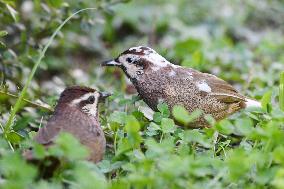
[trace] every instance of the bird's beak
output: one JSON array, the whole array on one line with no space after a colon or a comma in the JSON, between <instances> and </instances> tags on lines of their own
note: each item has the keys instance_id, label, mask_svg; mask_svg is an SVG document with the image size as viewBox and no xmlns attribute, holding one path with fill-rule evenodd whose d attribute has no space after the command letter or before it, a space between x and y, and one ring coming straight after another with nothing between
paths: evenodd
<instances>
[{"instance_id":1,"label":"bird's beak","mask_svg":"<svg viewBox=\"0 0 284 189\"><path fill-rule=\"evenodd\" d=\"M111 93L105 92L100 92L99 102L100 100L100 102L104 102L106 98L112 95Z\"/></svg>"},{"instance_id":2,"label":"bird's beak","mask_svg":"<svg viewBox=\"0 0 284 189\"><path fill-rule=\"evenodd\" d=\"M101 66L121 66L122 64L114 60L107 60L109 61L105 61L101 63Z\"/></svg>"}]
</instances>

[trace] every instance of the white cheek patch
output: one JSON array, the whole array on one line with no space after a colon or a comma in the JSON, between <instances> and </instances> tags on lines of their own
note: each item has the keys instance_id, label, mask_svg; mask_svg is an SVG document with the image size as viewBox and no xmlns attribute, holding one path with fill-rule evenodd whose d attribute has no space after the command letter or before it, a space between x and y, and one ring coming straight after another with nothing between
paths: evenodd
<instances>
[{"instance_id":1,"label":"white cheek patch","mask_svg":"<svg viewBox=\"0 0 284 189\"><path fill-rule=\"evenodd\" d=\"M94 104L89 104L85 105L83 108L82 106L82 111L91 116L96 116L96 111L97 113L96 108L95 106L94 108Z\"/></svg>"},{"instance_id":2,"label":"white cheek patch","mask_svg":"<svg viewBox=\"0 0 284 189\"><path fill-rule=\"evenodd\" d=\"M95 93L88 93L84 95L79 98L72 101L71 104L73 106L77 105L78 104L83 101L87 100L90 96L94 96L95 98L94 103L92 104L88 104L83 107L82 106L82 111L91 116L96 116L97 114L97 107L98 101L100 94L97 92L93 92Z\"/></svg>"},{"instance_id":3,"label":"white cheek patch","mask_svg":"<svg viewBox=\"0 0 284 189\"><path fill-rule=\"evenodd\" d=\"M125 67L127 71L127 72L131 78L136 78L137 79L138 78L137 71L141 70L140 69L134 65L132 64L127 64L129 65L125 65ZM142 69L141 72L143 71Z\"/></svg>"},{"instance_id":4,"label":"white cheek patch","mask_svg":"<svg viewBox=\"0 0 284 189\"><path fill-rule=\"evenodd\" d=\"M99 95L99 93L94 93L96 94L93 94L95 98L95 100L93 104L88 104L83 107L82 110L84 112L90 116L95 116L93 117L97 116L97 110Z\"/></svg>"},{"instance_id":5,"label":"white cheek patch","mask_svg":"<svg viewBox=\"0 0 284 189\"><path fill-rule=\"evenodd\" d=\"M131 58L132 60L133 61L138 60L140 57L137 55L124 55L119 58L119 61L122 62L123 65L126 69L127 74L131 77L129 78L134 78L138 79L139 77L138 72L143 72L143 70L135 65L135 64L127 62L127 58ZM137 49L136 50L137 52Z\"/></svg>"},{"instance_id":6,"label":"white cheek patch","mask_svg":"<svg viewBox=\"0 0 284 189\"><path fill-rule=\"evenodd\" d=\"M211 87L204 81L200 81L202 82L199 82L196 84L197 88L201 91L207 92L207 93L211 92Z\"/></svg>"},{"instance_id":7,"label":"white cheek patch","mask_svg":"<svg viewBox=\"0 0 284 189\"><path fill-rule=\"evenodd\" d=\"M82 111L90 116L94 116L94 118L97 114L97 105L93 104L88 104L82 108Z\"/></svg>"}]
</instances>

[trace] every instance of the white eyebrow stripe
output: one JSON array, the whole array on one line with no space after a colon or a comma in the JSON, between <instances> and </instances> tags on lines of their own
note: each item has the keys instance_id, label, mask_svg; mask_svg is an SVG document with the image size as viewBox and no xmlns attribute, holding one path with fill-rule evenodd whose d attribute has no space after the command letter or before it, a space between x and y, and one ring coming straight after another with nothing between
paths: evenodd
<instances>
[{"instance_id":1,"label":"white eyebrow stripe","mask_svg":"<svg viewBox=\"0 0 284 189\"><path fill-rule=\"evenodd\" d=\"M80 103L82 101L86 100L91 96L93 95L96 96L96 93L88 93L82 96L78 99L73 99L75 100L71 101L71 104L74 105Z\"/></svg>"}]
</instances>

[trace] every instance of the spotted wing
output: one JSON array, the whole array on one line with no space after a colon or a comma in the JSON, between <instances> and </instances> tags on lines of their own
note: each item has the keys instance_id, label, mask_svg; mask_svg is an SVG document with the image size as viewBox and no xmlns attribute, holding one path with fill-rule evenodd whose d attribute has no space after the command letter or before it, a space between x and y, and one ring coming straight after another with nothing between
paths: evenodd
<instances>
[{"instance_id":1,"label":"spotted wing","mask_svg":"<svg viewBox=\"0 0 284 189\"><path fill-rule=\"evenodd\" d=\"M236 102L245 101L246 98L242 95L238 93L238 92L235 88L225 81L213 75L205 73L203 73L199 79L202 80L203 80L210 86L211 90L212 91L208 94L212 96L213 96L220 101L226 103L231 103Z\"/></svg>"}]
</instances>

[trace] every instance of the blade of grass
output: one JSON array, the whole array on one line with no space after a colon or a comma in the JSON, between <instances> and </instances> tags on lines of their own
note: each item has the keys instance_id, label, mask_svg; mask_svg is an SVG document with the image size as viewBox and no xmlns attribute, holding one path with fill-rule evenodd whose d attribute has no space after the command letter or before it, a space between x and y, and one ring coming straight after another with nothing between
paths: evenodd
<instances>
[{"instance_id":1,"label":"blade of grass","mask_svg":"<svg viewBox=\"0 0 284 189\"><path fill-rule=\"evenodd\" d=\"M83 8L85 9L81 9L71 15L66 19L62 22L62 23L55 31L49 39L43 50L40 53L35 65L34 65L32 70L30 74L29 75L28 79L23 88L14 106L11 111L9 118L6 124L4 129L4 133L7 133L11 129L13 121L17 112L19 111L20 107L31 81L38 67L48 48L51 44L55 37L64 25L73 17L79 13L84 11L91 10L95 10L98 8Z\"/></svg>"},{"instance_id":2,"label":"blade of grass","mask_svg":"<svg viewBox=\"0 0 284 189\"><path fill-rule=\"evenodd\" d=\"M283 71L280 75L280 79L279 90L279 105L281 110L284 111L284 73Z\"/></svg>"},{"instance_id":3,"label":"blade of grass","mask_svg":"<svg viewBox=\"0 0 284 189\"><path fill-rule=\"evenodd\" d=\"M6 140L6 141L13 152L14 152L14 149L10 141L8 140ZM6 137L4 133L4 129L1 123L0 122L0 127L6 139Z\"/></svg>"}]
</instances>

